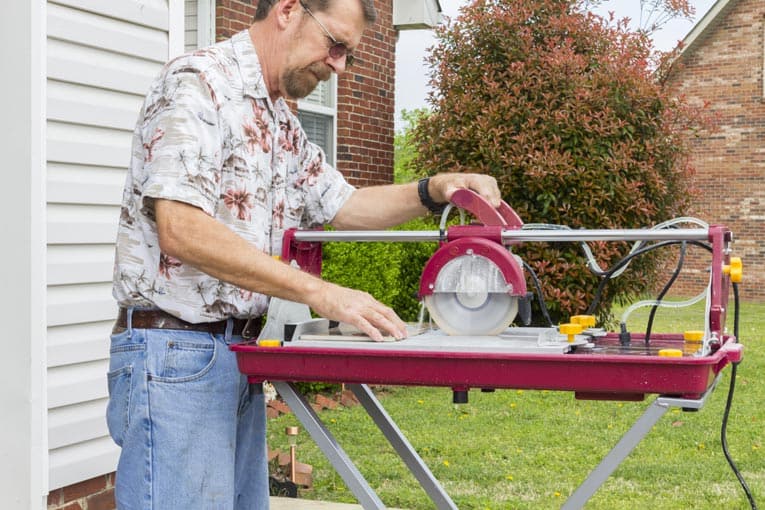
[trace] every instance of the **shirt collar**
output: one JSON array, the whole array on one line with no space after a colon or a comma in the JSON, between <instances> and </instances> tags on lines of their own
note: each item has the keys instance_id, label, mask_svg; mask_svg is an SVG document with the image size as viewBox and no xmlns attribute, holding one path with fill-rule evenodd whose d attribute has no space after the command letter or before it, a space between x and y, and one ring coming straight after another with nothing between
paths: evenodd
<instances>
[{"instance_id":1,"label":"shirt collar","mask_svg":"<svg viewBox=\"0 0 765 510\"><path fill-rule=\"evenodd\" d=\"M269 98L258 55L252 43L248 30L244 30L234 35L231 40L235 57L236 58L244 87L244 93L255 98Z\"/></svg>"}]
</instances>

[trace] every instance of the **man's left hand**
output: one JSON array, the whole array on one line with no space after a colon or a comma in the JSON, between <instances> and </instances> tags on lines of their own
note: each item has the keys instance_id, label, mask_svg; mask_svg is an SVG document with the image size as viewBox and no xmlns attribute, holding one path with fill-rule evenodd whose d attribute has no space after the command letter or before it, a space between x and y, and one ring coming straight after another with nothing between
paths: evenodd
<instances>
[{"instance_id":1,"label":"man's left hand","mask_svg":"<svg viewBox=\"0 0 765 510\"><path fill-rule=\"evenodd\" d=\"M429 183L428 190L433 200L438 203L445 203L449 201L453 193L459 189L469 189L474 191L480 195L490 203L495 208L499 207L501 200L501 194L495 178L491 176L482 174L442 173L431 177Z\"/></svg>"}]
</instances>

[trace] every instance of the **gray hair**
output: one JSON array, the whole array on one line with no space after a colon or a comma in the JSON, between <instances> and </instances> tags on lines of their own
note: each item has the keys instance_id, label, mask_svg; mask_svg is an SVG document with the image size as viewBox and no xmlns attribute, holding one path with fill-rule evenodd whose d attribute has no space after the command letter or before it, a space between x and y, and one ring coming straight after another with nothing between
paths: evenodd
<instances>
[{"instance_id":1,"label":"gray hair","mask_svg":"<svg viewBox=\"0 0 765 510\"><path fill-rule=\"evenodd\" d=\"M376 20L377 14L374 4L374 0L359 0L362 6L365 22L369 25L373 24ZM265 19L273 6L278 0L259 0L254 18L255 22ZM327 11L334 0L302 0L311 11L316 12L323 12Z\"/></svg>"}]
</instances>

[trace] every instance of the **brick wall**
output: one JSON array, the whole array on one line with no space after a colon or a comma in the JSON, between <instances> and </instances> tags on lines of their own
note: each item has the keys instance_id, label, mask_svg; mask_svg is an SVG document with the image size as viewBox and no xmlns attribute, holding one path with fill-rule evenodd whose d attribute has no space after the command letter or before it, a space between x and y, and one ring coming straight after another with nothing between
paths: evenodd
<instances>
[{"instance_id":1,"label":"brick wall","mask_svg":"<svg viewBox=\"0 0 765 510\"><path fill-rule=\"evenodd\" d=\"M734 233L733 255L742 257L744 264L744 281L740 287L742 299L765 300L765 250L763 228L765 217L765 100L763 96L763 63L765 3L760 0L731 0L726 8L685 53L670 78L670 85L698 105L707 100L719 118L719 132L705 134L692 141L693 161L697 171L696 182L702 194L691 213L707 222L726 224ZM694 281L691 287L680 288L685 294L696 293L709 277L704 269L697 265L689 271Z\"/></svg>"},{"instance_id":2,"label":"brick wall","mask_svg":"<svg viewBox=\"0 0 765 510\"><path fill-rule=\"evenodd\" d=\"M236 33L249 27L252 23L257 5L257 0L216 0L216 40L221 40L229 38Z\"/></svg>"},{"instance_id":3,"label":"brick wall","mask_svg":"<svg viewBox=\"0 0 765 510\"><path fill-rule=\"evenodd\" d=\"M114 495L114 473L100 476L66 487L51 491L48 496L47 505L48 510L115 510Z\"/></svg>"},{"instance_id":4,"label":"brick wall","mask_svg":"<svg viewBox=\"0 0 765 510\"><path fill-rule=\"evenodd\" d=\"M395 91L395 54L396 32L392 25L392 0L379 0L374 3L379 15L377 22L366 30L359 46L355 51L357 63L338 80L337 101L337 167L352 185L361 186L392 183L393 179L393 154ZM227 38L251 24L258 0L216 0L216 36L218 40Z\"/></svg>"},{"instance_id":5,"label":"brick wall","mask_svg":"<svg viewBox=\"0 0 765 510\"><path fill-rule=\"evenodd\" d=\"M368 29L356 51L360 62L338 79L338 129L337 152L338 168L352 184L359 186L389 183L393 182L393 165L395 82L395 54L396 32L392 24L392 0L379 0L375 3L378 13L378 22Z\"/></svg>"}]
</instances>

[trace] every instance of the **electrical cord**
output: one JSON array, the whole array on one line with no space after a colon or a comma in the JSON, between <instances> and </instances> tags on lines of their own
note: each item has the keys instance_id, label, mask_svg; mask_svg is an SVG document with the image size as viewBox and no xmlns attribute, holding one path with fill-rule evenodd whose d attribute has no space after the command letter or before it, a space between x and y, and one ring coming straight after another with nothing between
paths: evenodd
<instances>
[{"instance_id":1,"label":"electrical cord","mask_svg":"<svg viewBox=\"0 0 765 510\"><path fill-rule=\"evenodd\" d=\"M592 302L587 310L586 314L590 315L594 315L602 295L605 286L616 272L631 261L633 258L654 250L665 247L683 243L689 243L703 248L711 252L712 248L708 244L698 241L688 241L673 240L656 243L630 253L618 262L605 273L596 291Z\"/></svg>"},{"instance_id":2,"label":"electrical cord","mask_svg":"<svg viewBox=\"0 0 765 510\"><path fill-rule=\"evenodd\" d=\"M727 440L727 427L735 389L735 383L739 362L732 362L731 379L721 426L721 443L724 456L745 493L749 502L750 508L754 510L758 508L751 491L731 455L729 451ZM606 273L597 290L596 295L587 314L593 314L605 285L613 273L626 264L633 258L649 251L670 245L682 243L684 249L686 241L670 241L655 244L631 253L625 257ZM734 340L739 343L740 302L737 282L732 284L734 299ZM711 251L711 247L707 244L696 241L690 243ZM664 290L668 289L675 280L670 280ZM648 338L648 332L645 337Z\"/></svg>"},{"instance_id":3,"label":"electrical cord","mask_svg":"<svg viewBox=\"0 0 765 510\"><path fill-rule=\"evenodd\" d=\"M650 230L657 230L675 228L681 224L694 224L703 228L708 228L709 224L702 220L692 217L677 217L658 224L650 228ZM587 260L587 265L592 273L598 276L604 276L609 271L601 269L587 242L581 242L580 244ZM535 223L530 223L522 225L522 230L573 230L571 227L563 225ZM646 241L636 241L631 248L629 253L630 255L646 245ZM627 264L618 271L611 275L612 278L619 276L627 269Z\"/></svg>"},{"instance_id":4,"label":"electrical cord","mask_svg":"<svg viewBox=\"0 0 765 510\"><path fill-rule=\"evenodd\" d=\"M662 300L677 279L683 267L687 244L683 242L680 249L679 259L674 272L657 297L656 302L651 308L648 319L645 334L644 342L646 346L650 344L650 337L655 316L659 306Z\"/></svg>"},{"instance_id":5,"label":"electrical cord","mask_svg":"<svg viewBox=\"0 0 765 510\"><path fill-rule=\"evenodd\" d=\"M751 491L730 454L727 441L727 426L735 388L735 383L739 362L733 362L731 370L731 379L721 427L721 443L723 452L727 461L738 480L747 497L752 510L757 510L757 505ZM739 343L739 326L740 306L738 288L738 283L732 283L734 298L734 334L735 342Z\"/></svg>"},{"instance_id":6,"label":"electrical cord","mask_svg":"<svg viewBox=\"0 0 765 510\"><path fill-rule=\"evenodd\" d=\"M549 311L546 304L544 300L542 291L541 284L533 268L524 260L522 262L524 266L530 274L536 290L537 297L542 313L550 326L553 327L555 326L549 314Z\"/></svg>"},{"instance_id":7,"label":"electrical cord","mask_svg":"<svg viewBox=\"0 0 765 510\"><path fill-rule=\"evenodd\" d=\"M592 315L597 307L606 284L612 277L617 276L622 272L633 258L656 249L676 244L681 244L681 250L679 260L673 275L663 288L651 310L645 336L645 343L648 344L655 314L661 301L676 280L683 266L688 241L665 241L642 248L642 245L635 244L629 254L607 271L603 271L591 265L591 270L597 274L603 277L594 296L593 301L588 309L587 314ZM729 451L727 440L727 427L735 389L735 383L739 362L732 362L731 379L721 426L721 444L724 455L733 472L737 478L749 501L750 508L754 510L758 508L751 491L731 455ZM549 324L553 324L542 296L541 285L536 274L529 264L524 261L524 265L532 276L541 308ZM735 341L739 342L740 303L739 299L738 284L732 283L734 298L734 333ZM711 252L712 248L708 244L691 240L691 244L704 248ZM622 325L625 330L627 326L623 321ZM554 225L545 227L555 229Z\"/></svg>"},{"instance_id":8,"label":"electrical cord","mask_svg":"<svg viewBox=\"0 0 765 510\"><path fill-rule=\"evenodd\" d=\"M737 478L746 495L752 510L757 510L757 506L752 493L735 462L730 454L727 441L727 427L735 389L735 383L739 362L732 362L731 379L721 427L721 444L724 455L734 474ZM605 285L613 273L626 264L633 258L649 251L674 244L682 244L684 250L686 241L669 241L655 244L628 254L606 273L597 290L593 301L587 314L593 314ZM737 282L732 284L734 299L734 340L739 343L740 302ZM711 251L711 247L707 244L696 241L690 243ZM659 298L663 297L664 291L668 289L674 281L674 274L672 279L668 282ZM648 331L645 338L648 343ZM682 264L678 263L678 271ZM680 254L682 260L683 252Z\"/></svg>"}]
</instances>

